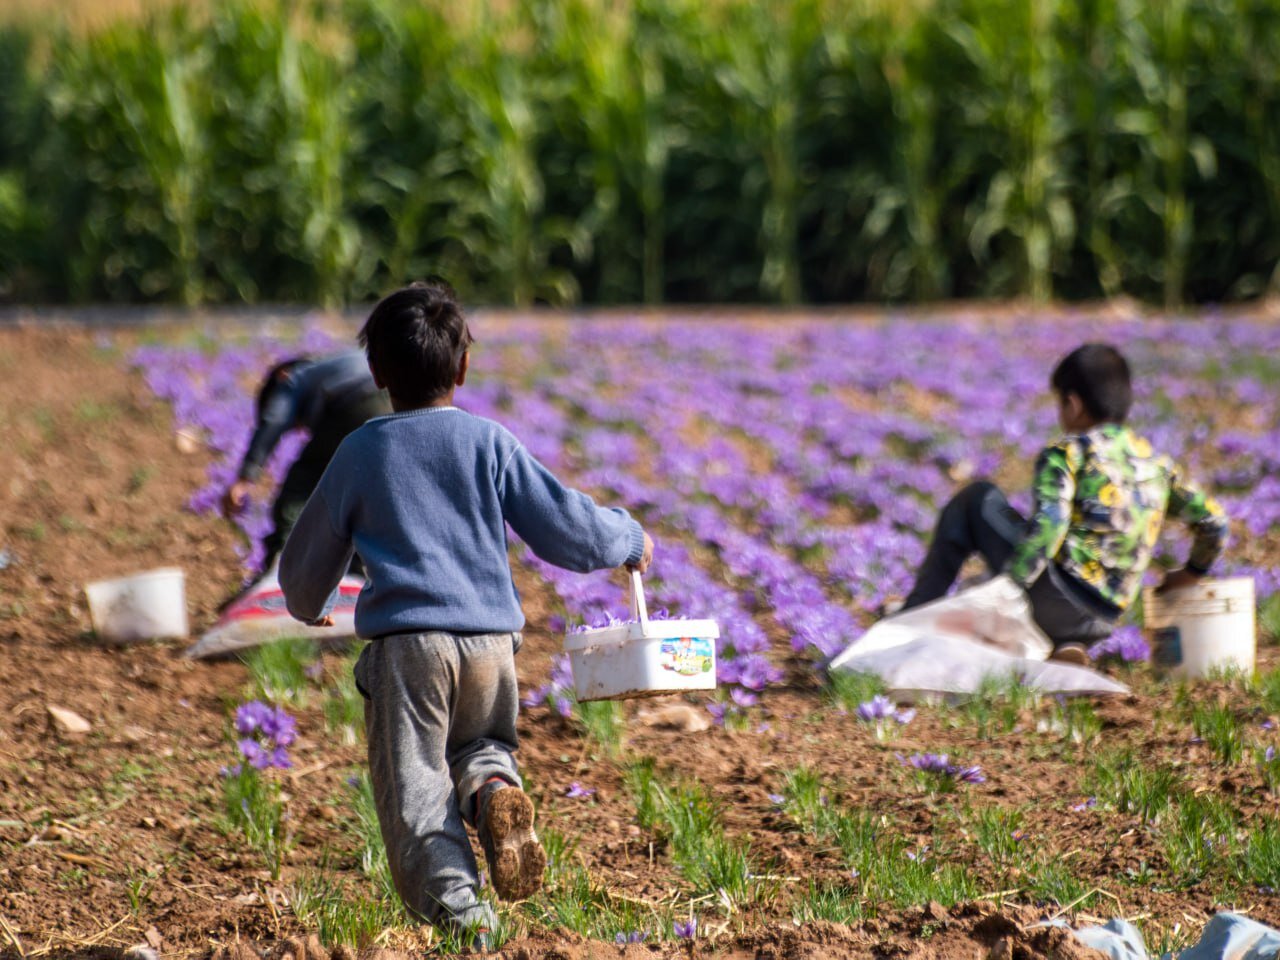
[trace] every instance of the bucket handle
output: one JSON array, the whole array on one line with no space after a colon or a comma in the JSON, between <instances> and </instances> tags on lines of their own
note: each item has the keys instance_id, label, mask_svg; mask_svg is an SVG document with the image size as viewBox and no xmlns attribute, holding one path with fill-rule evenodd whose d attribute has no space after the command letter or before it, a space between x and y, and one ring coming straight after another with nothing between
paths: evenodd
<instances>
[{"instance_id":1,"label":"bucket handle","mask_svg":"<svg viewBox=\"0 0 1280 960\"><path fill-rule=\"evenodd\" d=\"M643 629L648 629L648 618L647 607L640 572L634 569L630 574L631 614L638 621Z\"/></svg>"}]
</instances>

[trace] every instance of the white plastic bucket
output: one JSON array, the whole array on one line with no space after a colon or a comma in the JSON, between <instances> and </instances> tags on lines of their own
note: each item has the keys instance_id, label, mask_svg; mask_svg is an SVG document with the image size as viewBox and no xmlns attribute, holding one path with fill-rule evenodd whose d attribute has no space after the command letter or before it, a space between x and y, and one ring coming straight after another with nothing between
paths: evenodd
<instances>
[{"instance_id":1,"label":"white plastic bucket","mask_svg":"<svg viewBox=\"0 0 1280 960\"><path fill-rule=\"evenodd\" d=\"M1254 669L1256 649L1254 583L1251 577L1207 579L1193 585L1164 593L1148 588L1144 591L1144 625L1151 637L1153 666L1173 676L1189 678L1204 677L1216 669L1235 668L1248 672Z\"/></svg>"},{"instance_id":2,"label":"white plastic bucket","mask_svg":"<svg viewBox=\"0 0 1280 960\"><path fill-rule=\"evenodd\" d=\"M632 572L632 612L636 622L586 630L566 635L564 648L570 659L577 700L583 701L637 698L697 690L713 690L716 685L716 640L719 636L719 627L713 620L649 620L639 573Z\"/></svg>"},{"instance_id":3,"label":"white plastic bucket","mask_svg":"<svg viewBox=\"0 0 1280 960\"><path fill-rule=\"evenodd\" d=\"M144 640L188 636L184 572L178 568L162 568L122 578L98 581L86 585L85 590L94 631L99 638L111 643L125 644Z\"/></svg>"}]
</instances>

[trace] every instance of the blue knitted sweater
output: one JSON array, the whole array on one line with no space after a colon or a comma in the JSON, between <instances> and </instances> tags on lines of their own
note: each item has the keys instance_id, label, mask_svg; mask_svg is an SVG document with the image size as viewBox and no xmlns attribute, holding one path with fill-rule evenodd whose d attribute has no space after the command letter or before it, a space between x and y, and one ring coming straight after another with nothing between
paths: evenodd
<instances>
[{"instance_id":1,"label":"blue knitted sweater","mask_svg":"<svg viewBox=\"0 0 1280 960\"><path fill-rule=\"evenodd\" d=\"M360 555L368 579L356 605L355 628L362 638L434 630L456 633L519 631L525 622L508 563L506 523L545 561L580 573L639 561L643 548L643 530L623 509L599 507L584 493L566 488L501 425L453 407L436 407L374 418L345 438L293 529L281 555L279 578L290 614L304 621L316 620L330 609L353 551Z\"/></svg>"}]
</instances>

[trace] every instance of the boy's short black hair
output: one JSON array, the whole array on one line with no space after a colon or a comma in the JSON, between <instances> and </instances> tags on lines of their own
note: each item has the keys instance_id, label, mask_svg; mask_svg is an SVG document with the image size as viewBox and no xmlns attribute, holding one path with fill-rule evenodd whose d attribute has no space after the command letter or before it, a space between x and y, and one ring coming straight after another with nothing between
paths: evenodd
<instances>
[{"instance_id":1,"label":"boy's short black hair","mask_svg":"<svg viewBox=\"0 0 1280 960\"><path fill-rule=\"evenodd\" d=\"M446 395L456 382L463 358L473 340L454 289L438 276L418 281L387 296L375 306L358 336L359 343L366 351L371 366L398 405L409 407L424 406Z\"/></svg>"},{"instance_id":2,"label":"boy's short black hair","mask_svg":"<svg viewBox=\"0 0 1280 960\"><path fill-rule=\"evenodd\" d=\"M269 396L281 385L285 382L294 368L301 364L309 362L310 358L306 356L297 356L282 361L273 366L268 372L262 383L257 396L257 410L261 412Z\"/></svg>"},{"instance_id":3,"label":"boy's short black hair","mask_svg":"<svg viewBox=\"0 0 1280 960\"><path fill-rule=\"evenodd\" d=\"M1087 343L1074 350L1059 362L1051 377L1051 386L1062 398L1073 392L1079 396L1086 410L1096 421L1124 423L1132 403L1132 391L1129 365L1122 354L1112 345L1101 343Z\"/></svg>"}]
</instances>

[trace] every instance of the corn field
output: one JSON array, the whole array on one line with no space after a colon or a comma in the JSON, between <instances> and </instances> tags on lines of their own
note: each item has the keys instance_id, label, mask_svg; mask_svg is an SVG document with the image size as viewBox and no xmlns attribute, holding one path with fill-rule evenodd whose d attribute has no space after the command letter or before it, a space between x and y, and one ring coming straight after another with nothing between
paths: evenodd
<instances>
[{"instance_id":1,"label":"corn field","mask_svg":"<svg viewBox=\"0 0 1280 960\"><path fill-rule=\"evenodd\" d=\"M1125 295L1171 304L1255 297L1280 288L1280 0L716 0L494 0L464 4L402 0L323 0L300 6L233 0L193 11L179 7L79 30L14 17L0 27L0 299L13 301L340 302L366 299L410 277L443 273L472 301L503 303L816 302L1017 296L1073 298Z\"/></svg>"}]
</instances>

